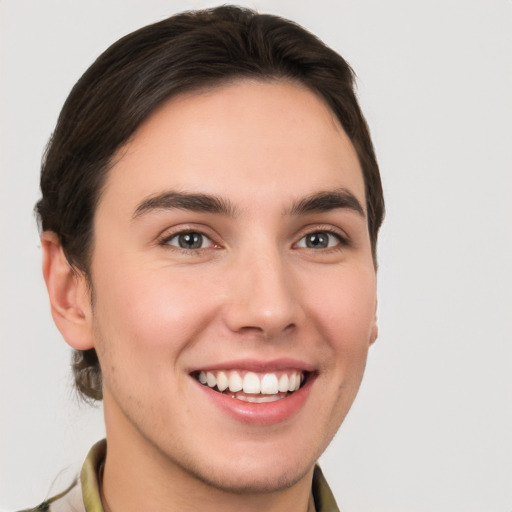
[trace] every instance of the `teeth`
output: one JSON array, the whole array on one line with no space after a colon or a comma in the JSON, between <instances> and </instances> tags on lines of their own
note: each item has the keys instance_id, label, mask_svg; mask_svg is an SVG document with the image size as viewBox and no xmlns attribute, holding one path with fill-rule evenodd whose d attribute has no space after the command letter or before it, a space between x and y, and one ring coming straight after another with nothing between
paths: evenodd
<instances>
[{"instance_id":1,"label":"teeth","mask_svg":"<svg viewBox=\"0 0 512 512\"><path fill-rule=\"evenodd\" d=\"M300 388L301 382L301 375L295 373L290 376L288 386L288 391L292 392L297 390Z\"/></svg>"},{"instance_id":2,"label":"teeth","mask_svg":"<svg viewBox=\"0 0 512 512\"><path fill-rule=\"evenodd\" d=\"M212 388L216 386L216 377L211 372L207 372L206 377L207 381L207 385Z\"/></svg>"},{"instance_id":3,"label":"teeth","mask_svg":"<svg viewBox=\"0 0 512 512\"><path fill-rule=\"evenodd\" d=\"M242 401L244 401L254 403L265 403L277 401L283 398L285 398L276 395L270 396L257 396L243 395L242 395L234 397Z\"/></svg>"},{"instance_id":4,"label":"teeth","mask_svg":"<svg viewBox=\"0 0 512 512\"><path fill-rule=\"evenodd\" d=\"M221 392L228 390L232 393L237 393L241 391L247 395L258 395L260 394L270 396L271 400L262 399L266 397L258 397L256 401L273 401L278 393L285 393L297 391L300 387L305 375L301 372L295 371L278 375L273 373L258 374L254 372L248 372L243 375L238 371L202 371L196 376L200 383L211 388L216 388ZM253 397L236 397L242 400L253 401Z\"/></svg>"},{"instance_id":5,"label":"teeth","mask_svg":"<svg viewBox=\"0 0 512 512\"><path fill-rule=\"evenodd\" d=\"M287 392L288 390L288 386L289 380L287 374L284 374L280 377L279 382L279 386L278 388L279 392Z\"/></svg>"},{"instance_id":6,"label":"teeth","mask_svg":"<svg viewBox=\"0 0 512 512\"><path fill-rule=\"evenodd\" d=\"M243 383L243 389L244 393L255 394L260 394L261 390L260 381L257 375L253 372L249 372L244 376Z\"/></svg>"},{"instance_id":7,"label":"teeth","mask_svg":"<svg viewBox=\"0 0 512 512\"><path fill-rule=\"evenodd\" d=\"M288 390L289 391L293 391L295 390L296 380L296 375L294 374L292 374L289 379ZM208 373L207 376L208 378Z\"/></svg>"},{"instance_id":8,"label":"teeth","mask_svg":"<svg viewBox=\"0 0 512 512\"><path fill-rule=\"evenodd\" d=\"M241 391L243 387L243 383L242 379L238 373L236 372L231 372L229 378L229 390L232 392L236 392Z\"/></svg>"},{"instance_id":9,"label":"teeth","mask_svg":"<svg viewBox=\"0 0 512 512\"><path fill-rule=\"evenodd\" d=\"M218 371L216 382L217 380L217 386L219 390L221 392L225 390L229 387L229 380L225 373L225 372L220 371L219 373Z\"/></svg>"},{"instance_id":10,"label":"teeth","mask_svg":"<svg viewBox=\"0 0 512 512\"><path fill-rule=\"evenodd\" d=\"M261 394L275 394L279 392L278 384L278 380L276 374L266 373L261 381Z\"/></svg>"}]
</instances>

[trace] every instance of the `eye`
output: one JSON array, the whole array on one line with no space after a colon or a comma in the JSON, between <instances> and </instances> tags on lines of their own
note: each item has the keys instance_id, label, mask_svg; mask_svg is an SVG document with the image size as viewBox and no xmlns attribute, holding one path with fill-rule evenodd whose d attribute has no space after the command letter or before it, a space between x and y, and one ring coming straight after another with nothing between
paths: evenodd
<instances>
[{"instance_id":1,"label":"eye","mask_svg":"<svg viewBox=\"0 0 512 512\"><path fill-rule=\"evenodd\" d=\"M192 231L182 232L178 233L167 239L163 241L163 244L178 247L181 249L190 250L197 250L207 248L212 246L213 244L212 240L205 235L201 233Z\"/></svg>"},{"instance_id":2,"label":"eye","mask_svg":"<svg viewBox=\"0 0 512 512\"><path fill-rule=\"evenodd\" d=\"M309 233L300 239L297 244L297 247L303 248L316 249L326 249L338 246L342 243L342 239L340 235L332 233L328 231L319 231L315 232Z\"/></svg>"}]
</instances>

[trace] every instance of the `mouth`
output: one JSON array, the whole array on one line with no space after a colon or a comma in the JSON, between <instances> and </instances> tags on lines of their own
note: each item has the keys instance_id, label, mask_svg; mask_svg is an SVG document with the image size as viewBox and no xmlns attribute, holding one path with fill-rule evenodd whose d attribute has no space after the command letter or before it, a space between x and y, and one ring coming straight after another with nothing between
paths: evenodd
<instances>
[{"instance_id":1,"label":"mouth","mask_svg":"<svg viewBox=\"0 0 512 512\"><path fill-rule=\"evenodd\" d=\"M296 370L273 372L258 372L239 370L210 370L193 372L192 376L201 384L219 393L241 401L255 403L265 403L279 401L291 395L304 386L311 372Z\"/></svg>"}]
</instances>

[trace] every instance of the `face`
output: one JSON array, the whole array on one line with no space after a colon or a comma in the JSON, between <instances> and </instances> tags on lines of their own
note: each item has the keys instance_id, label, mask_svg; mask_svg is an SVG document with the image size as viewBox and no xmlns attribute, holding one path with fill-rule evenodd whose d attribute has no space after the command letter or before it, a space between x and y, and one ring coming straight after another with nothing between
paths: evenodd
<instances>
[{"instance_id":1,"label":"face","mask_svg":"<svg viewBox=\"0 0 512 512\"><path fill-rule=\"evenodd\" d=\"M242 81L203 92L174 97L149 118L123 150L111 171L96 212L94 248L91 271L94 294L91 331L102 367L107 434L110 439L121 439L144 456L225 490L272 490L292 484L308 473L331 439L350 408L362 378L369 346L375 338L376 281L366 220L363 176L354 148L330 110L314 93L291 83Z\"/></svg>"}]
</instances>

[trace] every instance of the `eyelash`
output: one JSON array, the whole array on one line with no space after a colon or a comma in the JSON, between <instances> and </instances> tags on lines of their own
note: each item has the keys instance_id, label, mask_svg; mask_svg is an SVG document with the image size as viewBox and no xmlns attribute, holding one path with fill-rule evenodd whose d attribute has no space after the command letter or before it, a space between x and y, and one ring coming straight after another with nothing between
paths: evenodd
<instances>
[{"instance_id":1,"label":"eyelash","mask_svg":"<svg viewBox=\"0 0 512 512\"><path fill-rule=\"evenodd\" d=\"M158 245L164 247L169 247L187 254L197 254L209 249L222 247L209 236L199 229L185 229L165 235L158 240ZM302 249L308 249L314 251L338 251L348 246L349 242L346 236L331 228L316 227L301 235L298 241L294 243L294 248L308 236L317 235L327 235L334 238L338 241L334 246L321 248L319 249L305 246L299 247ZM185 248L170 244L170 241L178 237L187 235L188 234L198 235L204 239L210 241L210 246L206 247L190 248Z\"/></svg>"},{"instance_id":2,"label":"eyelash","mask_svg":"<svg viewBox=\"0 0 512 512\"><path fill-rule=\"evenodd\" d=\"M334 251L341 250L349 245L347 238L337 231L331 228L316 227L312 230L307 232L300 237L299 241L293 245L296 245L307 237L314 235L327 235L336 239L337 243L333 246L318 249L310 247L301 247L301 248L313 250Z\"/></svg>"},{"instance_id":3,"label":"eyelash","mask_svg":"<svg viewBox=\"0 0 512 512\"><path fill-rule=\"evenodd\" d=\"M198 229L185 229L173 233L164 235L158 242L158 245L163 246L167 246L171 247L176 250L181 251L188 254L198 254L198 253L211 248L211 246L219 246L212 239L212 238L204 233ZM180 247L177 245L173 245L169 242L177 237L189 235L199 235L204 240L205 239L210 242L210 246L208 247L188 248Z\"/></svg>"}]
</instances>

